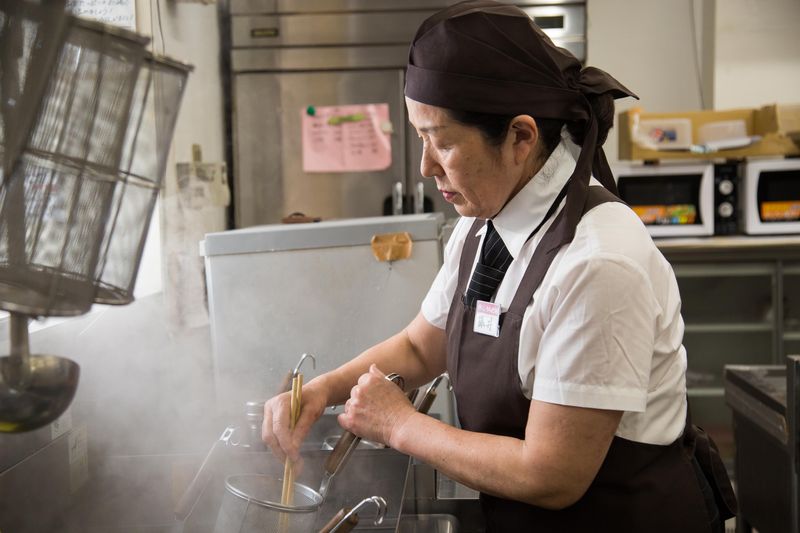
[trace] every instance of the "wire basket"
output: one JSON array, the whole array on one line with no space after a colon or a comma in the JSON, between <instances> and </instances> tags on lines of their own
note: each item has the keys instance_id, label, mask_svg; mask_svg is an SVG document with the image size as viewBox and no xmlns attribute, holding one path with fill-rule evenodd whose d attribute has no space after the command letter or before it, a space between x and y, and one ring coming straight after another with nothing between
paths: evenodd
<instances>
[{"instance_id":1,"label":"wire basket","mask_svg":"<svg viewBox=\"0 0 800 533\"><path fill-rule=\"evenodd\" d=\"M95 302L120 305L133 301L133 291L152 215L164 175L170 143L186 82L192 67L165 57L147 55L140 73L133 98L131 117L124 141L120 181L115 191L112 216L104 237L102 258L99 264Z\"/></svg>"},{"instance_id":2,"label":"wire basket","mask_svg":"<svg viewBox=\"0 0 800 533\"><path fill-rule=\"evenodd\" d=\"M147 39L128 31L91 21L68 17L69 28L53 68L26 145L13 168L0 185L0 308L32 316L74 316L88 311L95 296L95 281L107 224L112 211L115 189L121 180L119 168L134 90L144 58Z\"/></svg>"},{"instance_id":3,"label":"wire basket","mask_svg":"<svg viewBox=\"0 0 800 533\"><path fill-rule=\"evenodd\" d=\"M21 1L0 3L0 183L2 183L4 174L13 167L26 140L48 80L48 76L63 41L67 27L64 11L64 1L48 0L43 2ZM14 133L7 135L6 131Z\"/></svg>"}]
</instances>

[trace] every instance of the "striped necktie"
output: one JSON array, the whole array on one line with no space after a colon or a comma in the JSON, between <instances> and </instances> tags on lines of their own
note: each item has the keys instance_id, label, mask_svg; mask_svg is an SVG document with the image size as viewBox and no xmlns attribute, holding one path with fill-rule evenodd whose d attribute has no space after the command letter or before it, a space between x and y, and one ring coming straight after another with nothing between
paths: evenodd
<instances>
[{"instance_id":1,"label":"striped necktie","mask_svg":"<svg viewBox=\"0 0 800 533\"><path fill-rule=\"evenodd\" d=\"M489 219L486 224L487 230L484 239L479 261L476 266L467 290L465 303L470 307L474 307L477 300L490 301L501 281L513 258Z\"/></svg>"}]
</instances>

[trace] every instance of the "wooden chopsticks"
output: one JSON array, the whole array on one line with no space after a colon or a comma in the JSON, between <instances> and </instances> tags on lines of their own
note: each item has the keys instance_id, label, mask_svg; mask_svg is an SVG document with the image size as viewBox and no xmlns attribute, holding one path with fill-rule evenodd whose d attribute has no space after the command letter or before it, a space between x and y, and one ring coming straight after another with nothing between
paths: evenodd
<instances>
[{"instance_id":1,"label":"wooden chopsticks","mask_svg":"<svg viewBox=\"0 0 800 533\"><path fill-rule=\"evenodd\" d=\"M301 411L303 375L299 373L292 377L290 412L290 430L294 430ZM287 456L285 463L281 502L282 505L288 506L292 506L294 502L294 482L295 474L293 461ZM280 521L280 530L285 531L288 527L288 513L282 513Z\"/></svg>"}]
</instances>

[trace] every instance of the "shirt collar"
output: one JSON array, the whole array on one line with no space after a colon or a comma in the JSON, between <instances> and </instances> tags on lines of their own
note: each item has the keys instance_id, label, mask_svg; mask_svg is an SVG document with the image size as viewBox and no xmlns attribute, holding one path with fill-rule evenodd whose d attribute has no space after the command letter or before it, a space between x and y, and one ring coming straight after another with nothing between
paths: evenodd
<instances>
[{"instance_id":1,"label":"shirt collar","mask_svg":"<svg viewBox=\"0 0 800 533\"><path fill-rule=\"evenodd\" d=\"M531 179L504 207L492 220L495 227L512 256L516 259L530 235L543 219L555 199L574 171L576 161L568 145L572 142L563 138L543 166ZM484 227L480 232L486 232Z\"/></svg>"}]
</instances>

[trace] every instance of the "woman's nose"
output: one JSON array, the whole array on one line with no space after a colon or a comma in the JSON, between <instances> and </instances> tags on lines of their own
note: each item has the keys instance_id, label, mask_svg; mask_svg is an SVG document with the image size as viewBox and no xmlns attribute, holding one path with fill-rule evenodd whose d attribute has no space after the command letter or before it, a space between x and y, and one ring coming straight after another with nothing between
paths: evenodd
<instances>
[{"instance_id":1,"label":"woman's nose","mask_svg":"<svg viewBox=\"0 0 800 533\"><path fill-rule=\"evenodd\" d=\"M420 172L423 177L430 178L443 174L442 170L438 163L431 156L427 148L423 147L420 166Z\"/></svg>"}]
</instances>

